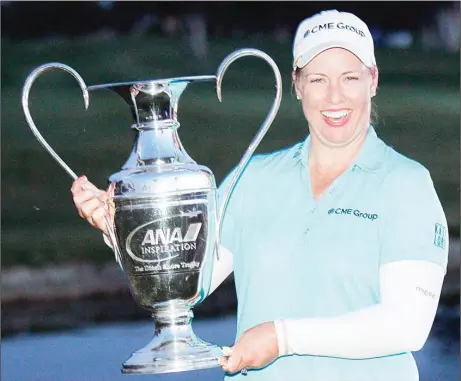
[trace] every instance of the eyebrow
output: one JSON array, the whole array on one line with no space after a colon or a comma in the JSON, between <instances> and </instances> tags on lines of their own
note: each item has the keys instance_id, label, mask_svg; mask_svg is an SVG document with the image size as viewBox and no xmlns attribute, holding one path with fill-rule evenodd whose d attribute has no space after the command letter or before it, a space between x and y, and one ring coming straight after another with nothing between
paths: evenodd
<instances>
[{"instance_id":1,"label":"eyebrow","mask_svg":"<svg viewBox=\"0 0 461 381\"><path fill-rule=\"evenodd\" d=\"M313 75L317 75L326 77L328 75L321 73L307 73L305 74L306 76ZM357 74L360 72L358 71L348 71L344 72L340 75L345 75L354 73Z\"/></svg>"}]
</instances>

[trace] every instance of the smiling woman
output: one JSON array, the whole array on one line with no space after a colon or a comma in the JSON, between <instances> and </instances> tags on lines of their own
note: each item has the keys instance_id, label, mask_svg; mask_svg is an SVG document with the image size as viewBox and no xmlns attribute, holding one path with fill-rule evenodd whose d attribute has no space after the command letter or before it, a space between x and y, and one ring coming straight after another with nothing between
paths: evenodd
<instances>
[{"instance_id":1,"label":"smiling woman","mask_svg":"<svg viewBox=\"0 0 461 381\"><path fill-rule=\"evenodd\" d=\"M213 269L211 294L233 270L238 300L236 344L226 351L221 363L228 379L312 381L418 381L419 374L412 352L423 348L433 323L447 266L448 252L448 234L446 218L428 170L421 164L397 152L378 137L371 122L372 102L379 81L372 37L365 23L352 14L333 10L314 15L301 23L295 36L293 54L293 78L296 95L300 99L309 133L303 141L280 151L252 157L235 187L224 217L221 239L223 250ZM73 200L80 216L103 231L107 210L93 192L83 192L89 181L83 176L72 185ZM219 185L220 201L228 188L234 171Z\"/></svg>"},{"instance_id":2,"label":"smiling woman","mask_svg":"<svg viewBox=\"0 0 461 381\"><path fill-rule=\"evenodd\" d=\"M222 360L223 370L254 380L370 381L415 381L419 379L418 370L411 352L420 350L424 346L436 312L447 264L448 246L445 216L428 171L420 164L398 153L378 138L372 125L373 101L378 85L378 74L372 37L365 23L352 14L332 10L320 13L303 21L297 29L293 49L293 84L307 123L309 134L305 141L285 150L254 158L235 189L224 224L222 244L227 248L229 258L226 265L217 263L213 286L217 287L229 272L234 271L238 300L238 323L236 343ZM255 232L250 226L264 226L264 233ZM229 186L227 178L220 187L222 193ZM277 211L273 211L273 199L278 200Z\"/></svg>"}]
</instances>

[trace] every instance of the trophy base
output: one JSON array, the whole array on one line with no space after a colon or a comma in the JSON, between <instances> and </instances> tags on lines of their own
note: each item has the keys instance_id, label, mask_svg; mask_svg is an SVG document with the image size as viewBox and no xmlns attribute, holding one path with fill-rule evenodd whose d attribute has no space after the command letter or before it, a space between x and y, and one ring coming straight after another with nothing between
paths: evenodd
<instances>
[{"instance_id":1,"label":"trophy base","mask_svg":"<svg viewBox=\"0 0 461 381\"><path fill-rule=\"evenodd\" d=\"M147 348L134 352L130 358L123 364L122 373L127 374L154 374L178 372L220 367L218 360L223 354L220 347L200 341L196 344L187 343L185 346L184 343L179 343L182 348L177 348L176 343L168 343L166 348L153 348L150 350Z\"/></svg>"},{"instance_id":2,"label":"trophy base","mask_svg":"<svg viewBox=\"0 0 461 381\"><path fill-rule=\"evenodd\" d=\"M223 351L219 346L205 342L196 336L193 331L191 325L191 321L193 314L191 310L187 308L179 308L176 304L175 309L172 308L161 311L154 312L153 316L156 326L154 337L145 347L134 352L128 360L123 363L122 373L127 374L153 374L178 372L220 367L219 360L223 355Z\"/></svg>"}]
</instances>

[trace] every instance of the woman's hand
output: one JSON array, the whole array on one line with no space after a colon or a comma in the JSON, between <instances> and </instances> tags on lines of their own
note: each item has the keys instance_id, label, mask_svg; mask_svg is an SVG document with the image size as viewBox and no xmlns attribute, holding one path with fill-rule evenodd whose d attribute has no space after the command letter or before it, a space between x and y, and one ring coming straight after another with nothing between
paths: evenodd
<instances>
[{"instance_id":1,"label":"woman's hand","mask_svg":"<svg viewBox=\"0 0 461 381\"><path fill-rule=\"evenodd\" d=\"M88 221L93 227L97 228L108 236L109 232L106 223L106 217L113 219L114 211L113 205L110 201L108 192L99 189L87 180L86 176L81 176L73 182L71 189L73 196L73 201L80 216Z\"/></svg>"},{"instance_id":2,"label":"woman's hand","mask_svg":"<svg viewBox=\"0 0 461 381\"><path fill-rule=\"evenodd\" d=\"M238 340L233 347L227 348L224 357L220 359L220 364L225 372L234 373L244 370L261 368L274 361L279 355L278 341L275 326L273 322L265 322L245 331Z\"/></svg>"}]
</instances>

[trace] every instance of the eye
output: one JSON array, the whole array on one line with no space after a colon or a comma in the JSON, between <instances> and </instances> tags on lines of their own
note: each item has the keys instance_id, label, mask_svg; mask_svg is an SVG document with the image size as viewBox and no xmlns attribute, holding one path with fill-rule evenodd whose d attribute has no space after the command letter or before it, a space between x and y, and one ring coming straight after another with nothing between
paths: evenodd
<instances>
[{"instance_id":1,"label":"eye","mask_svg":"<svg viewBox=\"0 0 461 381\"><path fill-rule=\"evenodd\" d=\"M346 79L348 81L352 81L360 79L356 76L347 76Z\"/></svg>"},{"instance_id":2,"label":"eye","mask_svg":"<svg viewBox=\"0 0 461 381\"><path fill-rule=\"evenodd\" d=\"M323 82L324 79L322 78L313 78L309 80L309 83L318 83Z\"/></svg>"}]
</instances>

